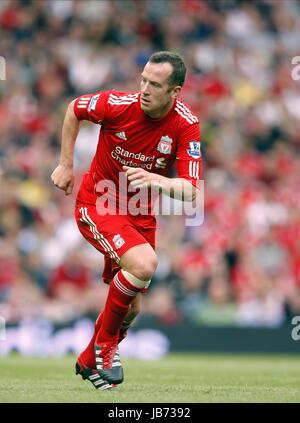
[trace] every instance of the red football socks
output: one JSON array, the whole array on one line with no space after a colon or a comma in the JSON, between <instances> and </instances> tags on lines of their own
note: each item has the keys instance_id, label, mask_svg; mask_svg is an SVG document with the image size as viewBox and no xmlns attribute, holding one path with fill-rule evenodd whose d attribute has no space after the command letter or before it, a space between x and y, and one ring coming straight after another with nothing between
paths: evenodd
<instances>
[{"instance_id":1,"label":"red football socks","mask_svg":"<svg viewBox=\"0 0 300 423\"><path fill-rule=\"evenodd\" d=\"M79 354L78 360L87 367L95 369L96 368L96 364L94 350L94 346L97 334L100 330L103 318L103 312L101 312L98 317L95 323L94 328L94 333L88 345L84 351Z\"/></svg>"},{"instance_id":2,"label":"red football socks","mask_svg":"<svg viewBox=\"0 0 300 423\"><path fill-rule=\"evenodd\" d=\"M129 308L130 304L141 289L135 286L126 279L121 269L115 276L110 284L110 285L103 315L101 327L96 337L96 342L97 344L105 342L118 342L119 334L121 326Z\"/></svg>"}]
</instances>

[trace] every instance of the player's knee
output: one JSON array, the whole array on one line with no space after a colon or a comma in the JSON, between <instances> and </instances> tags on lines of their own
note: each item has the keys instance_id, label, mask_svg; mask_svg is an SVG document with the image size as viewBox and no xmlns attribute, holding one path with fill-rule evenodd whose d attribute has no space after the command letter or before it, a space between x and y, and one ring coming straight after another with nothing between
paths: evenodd
<instances>
[{"instance_id":1,"label":"player's knee","mask_svg":"<svg viewBox=\"0 0 300 423\"><path fill-rule=\"evenodd\" d=\"M157 256L153 255L151 258L147 257L148 258L138 260L134 265L132 268L132 274L137 278L141 280L146 281L150 280L155 272L156 269L158 264Z\"/></svg>"}]
</instances>

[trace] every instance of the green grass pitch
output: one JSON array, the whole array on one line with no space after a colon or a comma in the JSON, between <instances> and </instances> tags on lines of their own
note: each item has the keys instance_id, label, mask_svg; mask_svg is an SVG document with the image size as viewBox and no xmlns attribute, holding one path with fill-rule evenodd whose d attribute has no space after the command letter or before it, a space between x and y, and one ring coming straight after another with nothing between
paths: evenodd
<instances>
[{"instance_id":1,"label":"green grass pitch","mask_svg":"<svg viewBox=\"0 0 300 423\"><path fill-rule=\"evenodd\" d=\"M124 358L123 363L125 374L125 380L123 384L111 391L97 391L88 381L84 381L73 372L75 357L71 356L59 359L39 358L28 358L15 355L0 358L0 403L9 402L60 402L83 403L93 402L106 403L137 403L141 402L162 403L190 402L194 403L245 402L266 402L270 403L283 402L300 402L300 357L296 356L201 354L171 354L158 361L143 361Z\"/></svg>"}]
</instances>

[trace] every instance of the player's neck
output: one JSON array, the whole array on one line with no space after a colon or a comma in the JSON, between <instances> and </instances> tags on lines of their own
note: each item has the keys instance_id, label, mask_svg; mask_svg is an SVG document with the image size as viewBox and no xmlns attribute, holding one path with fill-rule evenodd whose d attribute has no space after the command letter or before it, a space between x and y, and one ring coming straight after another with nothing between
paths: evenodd
<instances>
[{"instance_id":1,"label":"player's neck","mask_svg":"<svg viewBox=\"0 0 300 423\"><path fill-rule=\"evenodd\" d=\"M164 108L150 112L144 112L146 115L147 116L153 119L160 119L166 116L173 107L174 103L174 102L173 98Z\"/></svg>"}]
</instances>

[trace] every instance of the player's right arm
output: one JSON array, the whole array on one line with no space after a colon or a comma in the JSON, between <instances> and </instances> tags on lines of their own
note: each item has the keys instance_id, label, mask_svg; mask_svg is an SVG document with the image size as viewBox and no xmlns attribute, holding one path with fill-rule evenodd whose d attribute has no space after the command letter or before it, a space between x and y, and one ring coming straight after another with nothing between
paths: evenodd
<instances>
[{"instance_id":1,"label":"player's right arm","mask_svg":"<svg viewBox=\"0 0 300 423\"><path fill-rule=\"evenodd\" d=\"M71 102L68 107L63 124L62 133L61 152L59 164L53 172L51 178L54 184L59 188L65 191L66 196L67 195L71 194L74 186L74 179L73 162L75 142L79 131L81 120L87 120L97 124L98 124L104 121L106 114L106 104L108 92L101 92L103 93L89 94L81 96Z\"/></svg>"},{"instance_id":2,"label":"player's right arm","mask_svg":"<svg viewBox=\"0 0 300 423\"><path fill-rule=\"evenodd\" d=\"M74 105L76 100L74 100L69 104L64 120L62 130L62 136L61 149L60 160L58 165L53 172L51 176L51 179L56 186L61 189L64 190L66 195L71 194L73 189L74 183L74 175L73 166L74 148L76 139L79 131L80 125L80 121L76 116L74 112Z\"/></svg>"}]
</instances>

